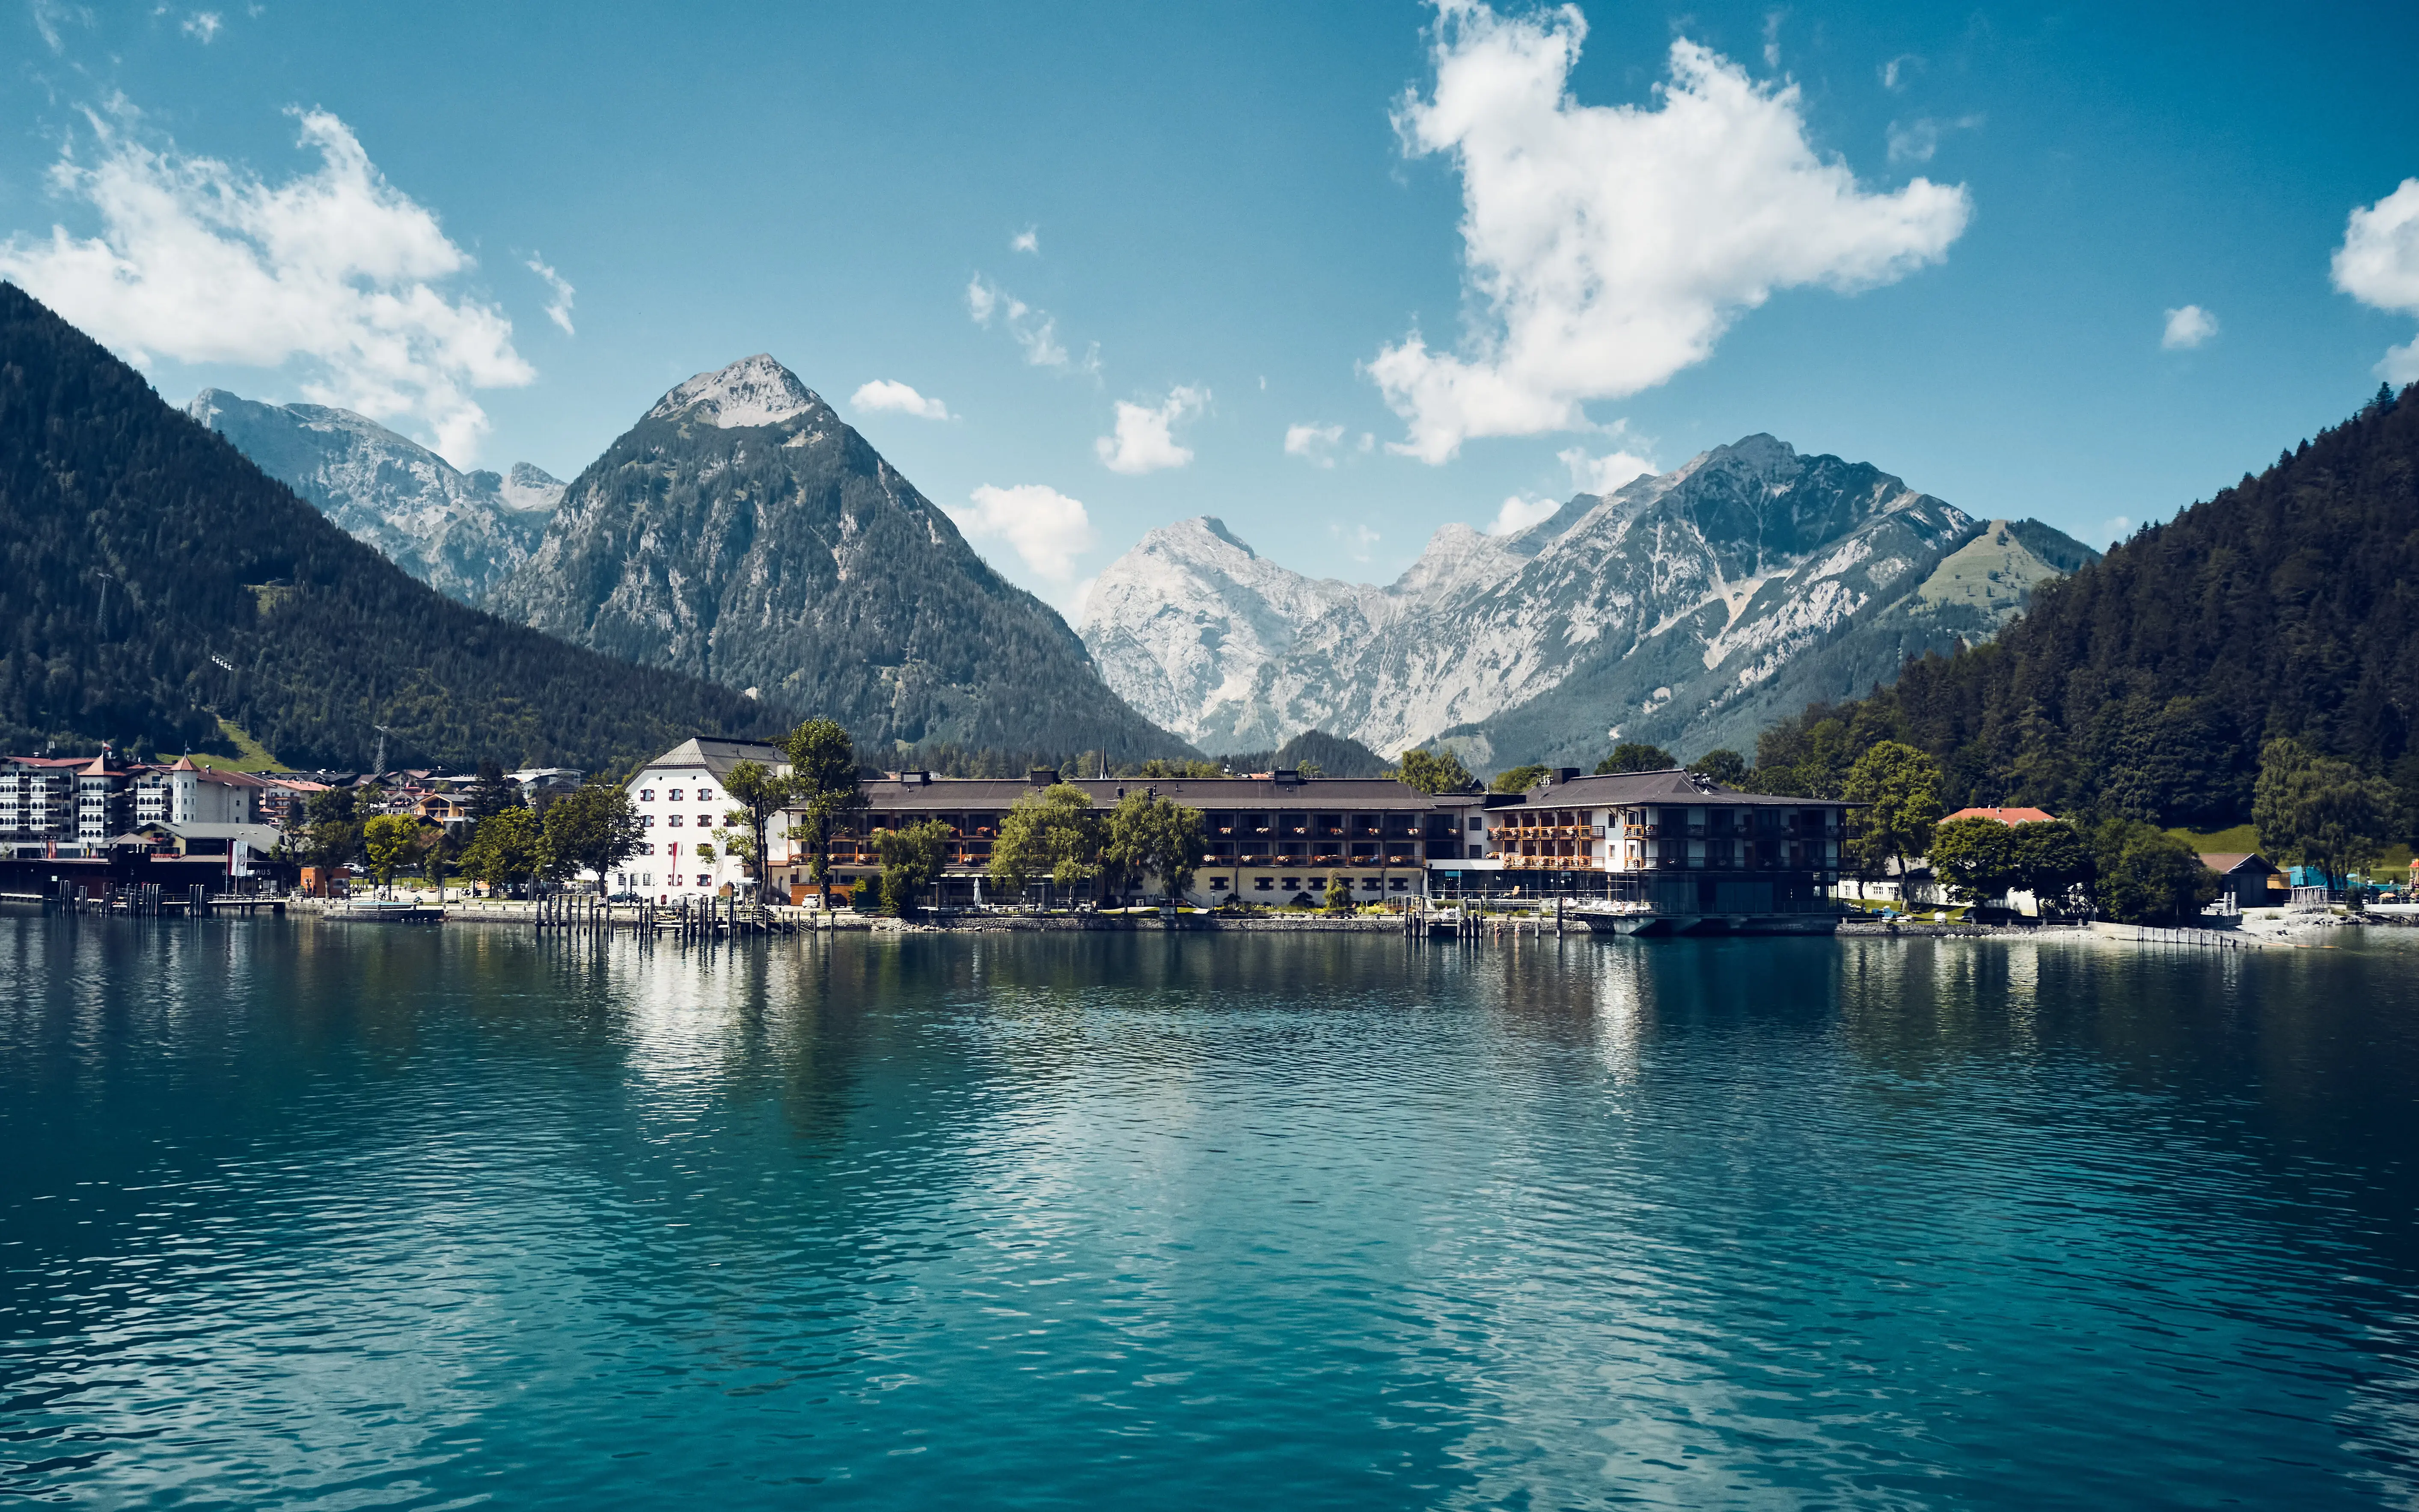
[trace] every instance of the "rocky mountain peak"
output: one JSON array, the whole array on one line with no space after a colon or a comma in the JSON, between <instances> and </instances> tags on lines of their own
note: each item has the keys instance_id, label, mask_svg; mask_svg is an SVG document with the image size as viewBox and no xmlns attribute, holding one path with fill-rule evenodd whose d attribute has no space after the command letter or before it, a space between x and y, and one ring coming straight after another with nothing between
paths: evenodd
<instances>
[{"instance_id":1,"label":"rocky mountain peak","mask_svg":"<svg viewBox=\"0 0 2419 1512\"><path fill-rule=\"evenodd\" d=\"M822 399L771 355L759 353L713 372L698 374L667 393L648 413L647 419L670 419L686 415L724 429L773 425L824 408Z\"/></svg>"},{"instance_id":2,"label":"rocky mountain peak","mask_svg":"<svg viewBox=\"0 0 2419 1512\"><path fill-rule=\"evenodd\" d=\"M528 463L516 464L508 477L490 471L463 473L439 455L367 417L344 409L306 404L273 405L207 388L185 407L189 416L224 437L259 469L283 483L354 537L376 548L420 580L462 602L476 603L535 548L565 486Z\"/></svg>"}]
</instances>

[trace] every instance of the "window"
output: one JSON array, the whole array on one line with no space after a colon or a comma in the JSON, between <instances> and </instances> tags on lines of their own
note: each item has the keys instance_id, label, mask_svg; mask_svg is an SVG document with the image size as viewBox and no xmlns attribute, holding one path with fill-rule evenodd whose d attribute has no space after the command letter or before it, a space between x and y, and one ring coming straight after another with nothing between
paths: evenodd
<instances>
[{"instance_id":1,"label":"window","mask_svg":"<svg viewBox=\"0 0 2419 1512\"><path fill-rule=\"evenodd\" d=\"M1468 819L1468 829L1474 832L1483 831L1484 827L1484 818L1475 814Z\"/></svg>"},{"instance_id":2,"label":"window","mask_svg":"<svg viewBox=\"0 0 2419 1512\"><path fill-rule=\"evenodd\" d=\"M680 827L683 822L682 816L676 813L668 816L666 823L669 827Z\"/></svg>"},{"instance_id":3,"label":"window","mask_svg":"<svg viewBox=\"0 0 2419 1512\"><path fill-rule=\"evenodd\" d=\"M1294 877L1287 877L1283 879L1282 886L1287 890L1299 890L1299 880Z\"/></svg>"},{"instance_id":4,"label":"window","mask_svg":"<svg viewBox=\"0 0 2419 1512\"><path fill-rule=\"evenodd\" d=\"M1255 890L1264 891L1272 890L1272 878L1266 876L1259 876L1255 878Z\"/></svg>"},{"instance_id":5,"label":"window","mask_svg":"<svg viewBox=\"0 0 2419 1512\"><path fill-rule=\"evenodd\" d=\"M713 827L713 820L711 814L699 814L696 820L697 827L702 827L709 828Z\"/></svg>"},{"instance_id":6,"label":"window","mask_svg":"<svg viewBox=\"0 0 2419 1512\"><path fill-rule=\"evenodd\" d=\"M699 873L696 877L696 887L704 888L710 886L708 875Z\"/></svg>"},{"instance_id":7,"label":"window","mask_svg":"<svg viewBox=\"0 0 2419 1512\"><path fill-rule=\"evenodd\" d=\"M1409 888L1409 878L1393 878L1391 882L1391 890L1397 892L1407 892Z\"/></svg>"},{"instance_id":8,"label":"window","mask_svg":"<svg viewBox=\"0 0 2419 1512\"><path fill-rule=\"evenodd\" d=\"M716 800L712 788L700 788L697 794L697 801L710 803Z\"/></svg>"},{"instance_id":9,"label":"window","mask_svg":"<svg viewBox=\"0 0 2419 1512\"><path fill-rule=\"evenodd\" d=\"M655 822L654 815L640 815L640 828L653 828Z\"/></svg>"},{"instance_id":10,"label":"window","mask_svg":"<svg viewBox=\"0 0 2419 1512\"><path fill-rule=\"evenodd\" d=\"M1362 888L1366 891L1378 891L1381 889L1382 886L1380 879L1373 877L1364 877L1362 881Z\"/></svg>"},{"instance_id":11,"label":"window","mask_svg":"<svg viewBox=\"0 0 2419 1512\"><path fill-rule=\"evenodd\" d=\"M652 856L655 853L655 848L652 843L641 843L639 848L639 855Z\"/></svg>"},{"instance_id":12,"label":"window","mask_svg":"<svg viewBox=\"0 0 2419 1512\"><path fill-rule=\"evenodd\" d=\"M670 789L668 794L669 801L676 803L683 800L683 789Z\"/></svg>"},{"instance_id":13,"label":"window","mask_svg":"<svg viewBox=\"0 0 2419 1512\"><path fill-rule=\"evenodd\" d=\"M654 802L655 794L653 789L641 789L637 795L639 800L642 802Z\"/></svg>"},{"instance_id":14,"label":"window","mask_svg":"<svg viewBox=\"0 0 2419 1512\"><path fill-rule=\"evenodd\" d=\"M1223 892L1228 888L1228 879L1222 877L1211 878L1210 885L1211 890Z\"/></svg>"}]
</instances>

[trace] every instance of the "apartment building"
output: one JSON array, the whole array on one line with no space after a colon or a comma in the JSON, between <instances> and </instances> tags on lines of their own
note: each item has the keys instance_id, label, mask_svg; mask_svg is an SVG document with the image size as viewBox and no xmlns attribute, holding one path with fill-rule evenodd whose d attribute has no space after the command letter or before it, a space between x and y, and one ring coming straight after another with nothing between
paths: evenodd
<instances>
[{"instance_id":1,"label":"apartment building","mask_svg":"<svg viewBox=\"0 0 2419 1512\"><path fill-rule=\"evenodd\" d=\"M1828 888L1838 881L1848 806L1841 802L1751 794L1726 788L1681 769L1590 777L1566 767L1524 795L1489 795L1468 810L1468 835L1484 841L1458 861L1434 869L1441 891L1564 893L1646 904L1663 913L1763 915L1828 908Z\"/></svg>"},{"instance_id":2,"label":"apartment building","mask_svg":"<svg viewBox=\"0 0 2419 1512\"><path fill-rule=\"evenodd\" d=\"M778 748L762 743L694 738L684 742L647 764L626 784L645 835L639 852L607 881L611 892L633 892L664 903L716 893L726 885L744 890L749 884L747 869L715 834L731 806L721 783L740 762L753 762L786 774L787 759ZM768 844L776 857L786 855L785 815L775 815Z\"/></svg>"},{"instance_id":3,"label":"apartment building","mask_svg":"<svg viewBox=\"0 0 2419 1512\"><path fill-rule=\"evenodd\" d=\"M88 758L20 757L0 759L0 854L43 854L60 843L75 843L79 772L91 764Z\"/></svg>"},{"instance_id":4,"label":"apartment building","mask_svg":"<svg viewBox=\"0 0 2419 1512\"><path fill-rule=\"evenodd\" d=\"M200 768L185 756L170 766L149 765L133 769L130 779L132 790L134 825L251 825L262 822L261 798L268 783L248 774Z\"/></svg>"}]
</instances>

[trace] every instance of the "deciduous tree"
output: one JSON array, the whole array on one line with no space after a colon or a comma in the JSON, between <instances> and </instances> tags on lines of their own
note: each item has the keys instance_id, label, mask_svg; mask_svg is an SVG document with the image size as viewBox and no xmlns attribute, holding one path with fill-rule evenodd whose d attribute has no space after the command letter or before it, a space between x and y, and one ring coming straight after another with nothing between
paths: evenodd
<instances>
[{"instance_id":1,"label":"deciduous tree","mask_svg":"<svg viewBox=\"0 0 2419 1512\"><path fill-rule=\"evenodd\" d=\"M2264 743L2252 815L2262 850L2276 861L2316 868L2328 877L2330 887L2342 887L2347 876L2370 865L2398 825L2399 795L2389 780L2365 775L2349 763L2319 755L2298 741L2281 737Z\"/></svg>"},{"instance_id":2,"label":"deciduous tree","mask_svg":"<svg viewBox=\"0 0 2419 1512\"><path fill-rule=\"evenodd\" d=\"M721 782L724 793L734 806L725 816L725 825L734 832L731 848L744 857L754 876L758 900L764 899L769 887L768 834L771 822L793 799L796 791L794 780L751 760L736 764Z\"/></svg>"},{"instance_id":3,"label":"deciduous tree","mask_svg":"<svg viewBox=\"0 0 2419 1512\"><path fill-rule=\"evenodd\" d=\"M2019 845L2011 826L1990 818L1977 817L1950 821L1937 825L1928 853L1935 873L1949 887L1953 899L1975 903L2000 896L2014 886L2020 871Z\"/></svg>"},{"instance_id":4,"label":"deciduous tree","mask_svg":"<svg viewBox=\"0 0 2419 1512\"><path fill-rule=\"evenodd\" d=\"M1001 819L987 872L996 892L1009 898L1020 897L1030 881L1046 876L1063 892L1100 873L1104 827L1085 788L1063 782L1025 797Z\"/></svg>"},{"instance_id":5,"label":"deciduous tree","mask_svg":"<svg viewBox=\"0 0 2419 1512\"><path fill-rule=\"evenodd\" d=\"M790 763L791 801L799 806L812 854L811 877L822 889L825 908L831 906L830 852L833 834L852 815L864 811L865 802L858 781L856 758L849 733L835 720L815 717L797 726L781 743Z\"/></svg>"},{"instance_id":6,"label":"deciduous tree","mask_svg":"<svg viewBox=\"0 0 2419 1512\"><path fill-rule=\"evenodd\" d=\"M1658 747L1646 743L1626 742L1616 745L1611 754L1599 763L1595 769L1595 775L1610 775L1623 773L1675 769L1681 764L1671 753Z\"/></svg>"},{"instance_id":7,"label":"deciduous tree","mask_svg":"<svg viewBox=\"0 0 2419 1512\"><path fill-rule=\"evenodd\" d=\"M368 868L383 891L390 888L393 874L404 863L419 841L422 823L412 816L401 814L378 814L368 819L362 826L362 837Z\"/></svg>"},{"instance_id":8,"label":"deciduous tree","mask_svg":"<svg viewBox=\"0 0 2419 1512\"><path fill-rule=\"evenodd\" d=\"M465 872L488 886L490 892L536 876L544 868L547 860L543 831L536 816L526 808L516 805L482 821L462 858Z\"/></svg>"},{"instance_id":9,"label":"deciduous tree","mask_svg":"<svg viewBox=\"0 0 2419 1512\"><path fill-rule=\"evenodd\" d=\"M1687 767L1693 774L1729 788L1743 789L1747 787L1750 774L1744 757L1737 751L1725 748L1707 752Z\"/></svg>"},{"instance_id":10,"label":"deciduous tree","mask_svg":"<svg viewBox=\"0 0 2419 1512\"><path fill-rule=\"evenodd\" d=\"M1894 860L1903 878L1907 857L1925 854L1930 849L1934 826L1940 815L1940 773L1937 764L1918 749L1895 740L1876 743L1850 768L1843 793L1849 802L1866 805L1861 830L1852 842L1858 859L1870 874L1885 873L1884 862Z\"/></svg>"},{"instance_id":11,"label":"deciduous tree","mask_svg":"<svg viewBox=\"0 0 2419 1512\"><path fill-rule=\"evenodd\" d=\"M594 872L602 885L609 873L637 853L643 840L640 819L624 788L616 782L589 782L562 796L547 808L541 821L550 876L568 877L584 869Z\"/></svg>"},{"instance_id":12,"label":"deciduous tree","mask_svg":"<svg viewBox=\"0 0 2419 1512\"><path fill-rule=\"evenodd\" d=\"M2099 873L2097 892L2102 908L2116 921L2127 923L2178 923L2194 916L2219 892L2219 881L2186 842L2141 821L2116 817L2103 823L2093 836Z\"/></svg>"},{"instance_id":13,"label":"deciduous tree","mask_svg":"<svg viewBox=\"0 0 2419 1512\"><path fill-rule=\"evenodd\" d=\"M1403 751L1396 776L1405 784L1430 795L1464 791L1475 781L1458 756L1449 750L1410 749Z\"/></svg>"},{"instance_id":14,"label":"deciduous tree","mask_svg":"<svg viewBox=\"0 0 2419 1512\"><path fill-rule=\"evenodd\" d=\"M1109 815L1103 858L1128 876L1158 876L1170 899L1180 901L1206 854L1206 824L1202 812L1163 797L1138 792L1129 794Z\"/></svg>"},{"instance_id":15,"label":"deciduous tree","mask_svg":"<svg viewBox=\"0 0 2419 1512\"><path fill-rule=\"evenodd\" d=\"M1498 774L1489 785L1490 791L1501 794L1519 794L1527 792L1545 779L1550 769L1541 764L1530 764L1510 768Z\"/></svg>"},{"instance_id":16,"label":"deciduous tree","mask_svg":"<svg viewBox=\"0 0 2419 1512\"><path fill-rule=\"evenodd\" d=\"M881 889L885 911L901 918L913 917L924 895L940 875L951 839L949 825L935 818L900 828L875 830L873 837L882 866Z\"/></svg>"}]
</instances>

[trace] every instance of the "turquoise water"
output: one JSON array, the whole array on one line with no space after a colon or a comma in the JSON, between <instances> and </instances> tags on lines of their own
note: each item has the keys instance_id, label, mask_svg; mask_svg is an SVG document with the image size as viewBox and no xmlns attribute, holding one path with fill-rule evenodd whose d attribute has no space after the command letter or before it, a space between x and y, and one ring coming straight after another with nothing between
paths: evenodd
<instances>
[{"instance_id":1,"label":"turquoise water","mask_svg":"<svg viewBox=\"0 0 2419 1512\"><path fill-rule=\"evenodd\" d=\"M564 944L498 931L15 918L0 918L0 1497L100 1506L2411 1506L2419 1496L2418 941L2250 955L1969 941L1528 942L1475 953L1381 937L915 936L688 950Z\"/></svg>"}]
</instances>

